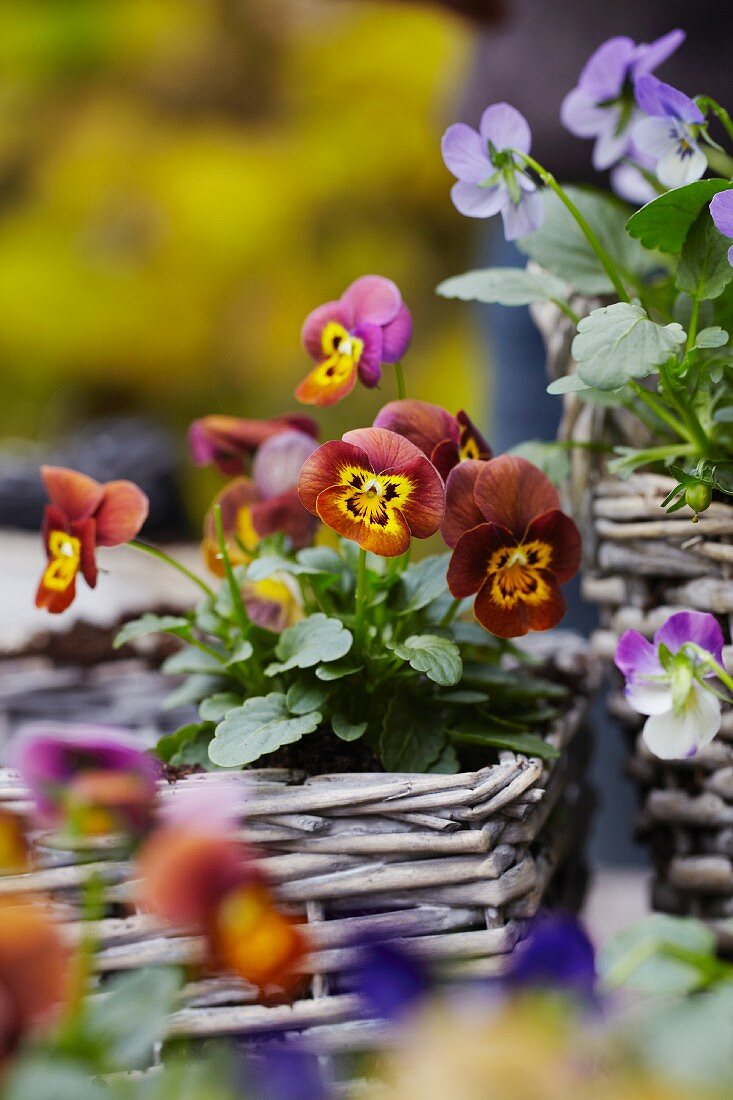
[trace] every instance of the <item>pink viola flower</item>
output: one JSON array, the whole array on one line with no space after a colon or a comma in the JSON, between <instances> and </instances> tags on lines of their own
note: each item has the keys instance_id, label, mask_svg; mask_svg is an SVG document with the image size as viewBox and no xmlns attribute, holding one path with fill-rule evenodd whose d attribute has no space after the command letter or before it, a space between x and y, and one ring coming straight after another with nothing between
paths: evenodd
<instances>
[{"instance_id":1,"label":"pink viola flower","mask_svg":"<svg viewBox=\"0 0 733 1100\"><path fill-rule=\"evenodd\" d=\"M457 179L451 191L451 198L458 211L468 217L485 218L501 213L506 240L513 240L527 235L539 228L544 219L544 205L535 183L524 170L520 154L528 154L531 146L531 132L525 117L509 103L495 103L484 111L478 131L463 123L451 125L443 136L441 148L444 163Z\"/></svg>"},{"instance_id":2,"label":"pink viola flower","mask_svg":"<svg viewBox=\"0 0 733 1100\"><path fill-rule=\"evenodd\" d=\"M685 33L678 28L649 44L637 44L627 36L616 36L603 43L590 57L581 71L577 86L568 93L561 106L561 122L572 134L584 138L595 138L593 165L600 172L612 166L628 153L631 140L631 127L642 117L635 102L634 91L637 81L663 63L684 41Z\"/></svg>"},{"instance_id":3,"label":"pink viola flower","mask_svg":"<svg viewBox=\"0 0 733 1100\"><path fill-rule=\"evenodd\" d=\"M710 212L715 226L724 237L733 238L733 190L724 190L715 195L710 204ZM728 252L728 261L733 266L733 245Z\"/></svg>"},{"instance_id":4,"label":"pink viola flower","mask_svg":"<svg viewBox=\"0 0 733 1100\"><path fill-rule=\"evenodd\" d=\"M421 450L431 461L445 482L450 471L460 462L468 460L486 461L492 457L492 450L465 411L460 410L454 417L440 406L418 400L404 399L387 403L375 417L374 425L397 433L407 439Z\"/></svg>"},{"instance_id":5,"label":"pink viola flower","mask_svg":"<svg viewBox=\"0 0 733 1100\"><path fill-rule=\"evenodd\" d=\"M412 332L411 316L396 285L389 279L374 275L360 277L351 284L337 301L331 301L313 310L305 320L301 335L303 347L317 364L295 391L297 399L304 403L323 407L332 405L348 395L354 388L358 378L368 389L377 386L380 380L382 363L393 364L400 360L410 343Z\"/></svg>"},{"instance_id":6,"label":"pink viola flower","mask_svg":"<svg viewBox=\"0 0 733 1100\"><path fill-rule=\"evenodd\" d=\"M126 730L103 726L85 725L70 727L54 723L29 725L20 732L13 756L13 763L31 792L40 818L48 825L63 826L84 837L116 832L141 835L151 822L158 778L162 775L161 765L154 757L140 748L136 738Z\"/></svg>"},{"instance_id":7,"label":"pink viola flower","mask_svg":"<svg viewBox=\"0 0 733 1100\"><path fill-rule=\"evenodd\" d=\"M648 716L643 729L643 738L650 752L663 759L680 759L693 756L714 738L721 726L721 703L717 690L716 678L722 670L723 633L713 614L692 611L674 613L656 633L652 643L635 630L625 631L618 643L614 661L626 679L625 694L629 705L638 712Z\"/></svg>"},{"instance_id":8,"label":"pink viola flower","mask_svg":"<svg viewBox=\"0 0 733 1100\"><path fill-rule=\"evenodd\" d=\"M314 438L318 437L318 427L312 418L298 414L281 416L271 419L248 419L225 415L209 415L192 422L189 429L189 447L193 462L199 466L213 465L228 477L249 472L251 461L260 446L275 435L292 430L301 432Z\"/></svg>"}]
</instances>

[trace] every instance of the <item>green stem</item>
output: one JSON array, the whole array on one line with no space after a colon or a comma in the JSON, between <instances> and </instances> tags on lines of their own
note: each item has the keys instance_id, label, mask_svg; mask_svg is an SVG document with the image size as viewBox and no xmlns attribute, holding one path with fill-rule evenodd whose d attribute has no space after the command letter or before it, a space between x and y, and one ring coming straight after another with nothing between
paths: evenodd
<instances>
[{"instance_id":1,"label":"green stem","mask_svg":"<svg viewBox=\"0 0 733 1100\"><path fill-rule=\"evenodd\" d=\"M553 297L549 300L577 327L581 319L579 315L564 301L561 299Z\"/></svg>"},{"instance_id":2,"label":"green stem","mask_svg":"<svg viewBox=\"0 0 733 1100\"><path fill-rule=\"evenodd\" d=\"M730 140L733 141L733 120L728 111L713 99L706 96L697 97L698 106L704 111L708 109L712 110L725 131Z\"/></svg>"},{"instance_id":3,"label":"green stem","mask_svg":"<svg viewBox=\"0 0 733 1100\"><path fill-rule=\"evenodd\" d=\"M632 379L629 384L641 401L676 434L690 442L694 442L687 427L671 413L659 398Z\"/></svg>"},{"instance_id":4,"label":"green stem","mask_svg":"<svg viewBox=\"0 0 733 1100\"><path fill-rule=\"evenodd\" d=\"M362 633L366 599L366 571L367 551L360 547L358 560L355 599L355 613L354 628L355 638L359 643Z\"/></svg>"},{"instance_id":5,"label":"green stem","mask_svg":"<svg viewBox=\"0 0 733 1100\"><path fill-rule=\"evenodd\" d=\"M574 219L591 247L596 254L600 262L614 286L620 301L629 303L630 299L616 265L604 248L591 226L560 185L552 174L548 171L532 157L516 150L510 150L511 154L517 157L537 174L541 181L555 193Z\"/></svg>"},{"instance_id":6,"label":"green stem","mask_svg":"<svg viewBox=\"0 0 733 1100\"><path fill-rule=\"evenodd\" d=\"M459 598L454 598L439 623L439 627L447 627L451 623L457 612L461 604L462 600Z\"/></svg>"},{"instance_id":7,"label":"green stem","mask_svg":"<svg viewBox=\"0 0 733 1100\"><path fill-rule=\"evenodd\" d=\"M700 299L696 297L692 299L692 306L688 329L685 353L687 355L693 349L697 335L700 306Z\"/></svg>"},{"instance_id":8,"label":"green stem","mask_svg":"<svg viewBox=\"0 0 733 1100\"><path fill-rule=\"evenodd\" d=\"M395 361L394 366L396 379L398 398L401 400L406 398L406 387L403 369L400 361Z\"/></svg>"},{"instance_id":9,"label":"green stem","mask_svg":"<svg viewBox=\"0 0 733 1100\"><path fill-rule=\"evenodd\" d=\"M215 593L204 581L180 562L160 549L136 539L128 542L127 545L151 556L165 563L180 573L196 585L210 598L215 598Z\"/></svg>"},{"instance_id":10,"label":"green stem","mask_svg":"<svg viewBox=\"0 0 733 1100\"><path fill-rule=\"evenodd\" d=\"M213 510L214 520L219 552L223 565L232 600L233 608L241 630L244 636L248 635L250 628L250 623L239 586L235 577L226 545L220 504L215 504Z\"/></svg>"},{"instance_id":11,"label":"green stem","mask_svg":"<svg viewBox=\"0 0 733 1100\"><path fill-rule=\"evenodd\" d=\"M660 382L667 397L674 405L683 421L687 425L688 431L687 436L696 446L701 457L705 457L709 453L710 443L708 437L694 411L689 403L679 398L676 392L676 383L669 373L667 368L664 364L660 369Z\"/></svg>"}]
</instances>

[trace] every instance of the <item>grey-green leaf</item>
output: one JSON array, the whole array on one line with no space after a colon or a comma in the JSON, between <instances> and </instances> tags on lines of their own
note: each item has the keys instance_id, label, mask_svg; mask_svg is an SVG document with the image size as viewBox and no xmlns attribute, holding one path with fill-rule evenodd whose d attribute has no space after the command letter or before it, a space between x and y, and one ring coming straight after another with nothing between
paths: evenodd
<instances>
[{"instance_id":1,"label":"grey-green leaf","mask_svg":"<svg viewBox=\"0 0 733 1100\"><path fill-rule=\"evenodd\" d=\"M217 726L214 738L209 747L210 760L222 767L238 767L256 760L261 756L273 752L282 745L297 742L306 734L313 732L321 722L322 716L317 710L301 716L293 716L288 709L285 694L274 692L264 696L250 698L241 707L229 712L223 721Z\"/></svg>"},{"instance_id":2,"label":"grey-green leaf","mask_svg":"<svg viewBox=\"0 0 733 1100\"><path fill-rule=\"evenodd\" d=\"M239 663L247 662L252 657L254 650L251 642L247 639L242 639L231 654L230 654L226 663L227 668Z\"/></svg>"},{"instance_id":3,"label":"grey-green leaf","mask_svg":"<svg viewBox=\"0 0 733 1100\"><path fill-rule=\"evenodd\" d=\"M700 331L697 336L695 343L695 348L715 348L725 346L729 338L729 333L719 326L711 326Z\"/></svg>"},{"instance_id":4,"label":"grey-green leaf","mask_svg":"<svg viewBox=\"0 0 733 1100\"><path fill-rule=\"evenodd\" d=\"M298 680L290 686L286 696L288 710L295 715L303 715L319 709L329 696L331 689L323 685L303 680Z\"/></svg>"},{"instance_id":5,"label":"grey-green leaf","mask_svg":"<svg viewBox=\"0 0 733 1100\"><path fill-rule=\"evenodd\" d=\"M220 692L212 695L202 701L199 707L199 715L202 721L215 722L221 721L230 710L242 705L242 697L232 692Z\"/></svg>"},{"instance_id":6,"label":"grey-green leaf","mask_svg":"<svg viewBox=\"0 0 733 1100\"><path fill-rule=\"evenodd\" d=\"M87 1029L104 1051L112 1068L128 1071L146 1063L152 1052L153 1045L163 1037L168 1016L174 1005L174 1001L182 983L181 972L171 968L153 967L117 975L111 979L99 1010L88 1015Z\"/></svg>"},{"instance_id":7,"label":"grey-green leaf","mask_svg":"<svg viewBox=\"0 0 733 1100\"><path fill-rule=\"evenodd\" d=\"M439 759L445 744L445 736L439 709L424 707L413 697L397 694L391 700L384 721L380 742L380 755L384 766L388 771L403 772L425 772Z\"/></svg>"},{"instance_id":8,"label":"grey-green leaf","mask_svg":"<svg viewBox=\"0 0 733 1100\"><path fill-rule=\"evenodd\" d=\"M318 679L325 682L335 681L355 674L361 671L362 666L339 662L337 663L320 665L316 670L315 674Z\"/></svg>"},{"instance_id":9,"label":"grey-green leaf","mask_svg":"<svg viewBox=\"0 0 733 1100\"><path fill-rule=\"evenodd\" d=\"M286 629L281 635L275 651L280 663L271 665L267 670L267 675L275 675L293 668L309 668L324 662L334 661L346 655L351 648L353 640L352 634L344 626L340 619L331 618L319 612L305 618L298 623Z\"/></svg>"},{"instance_id":10,"label":"grey-green leaf","mask_svg":"<svg viewBox=\"0 0 733 1100\"><path fill-rule=\"evenodd\" d=\"M460 651L455 643L448 639L431 634L422 634L411 636L392 647L396 655L410 664L413 669L426 675L433 681L442 686L450 686L460 681L463 668Z\"/></svg>"},{"instance_id":11,"label":"grey-green leaf","mask_svg":"<svg viewBox=\"0 0 733 1100\"><path fill-rule=\"evenodd\" d=\"M181 650L167 658L162 667L163 671L168 675L183 674L221 674L224 666L224 659L220 660L212 654L192 646L186 646Z\"/></svg>"},{"instance_id":12,"label":"grey-green leaf","mask_svg":"<svg viewBox=\"0 0 733 1100\"><path fill-rule=\"evenodd\" d=\"M443 281L436 289L437 294L446 298L456 298L466 301L477 301L487 303L496 303L506 306L521 306L549 300L565 300L567 296L567 285L560 279L548 273L531 272L517 268L490 268L483 270L473 270Z\"/></svg>"},{"instance_id":13,"label":"grey-green leaf","mask_svg":"<svg viewBox=\"0 0 733 1100\"><path fill-rule=\"evenodd\" d=\"M583 391L590 388L576 373L571 375L563 376L552 381L547 387L547 393L554 395L561 395Z\"/></svg>"},{"instance_id":14,"label":"grey-green leaf","mask_svg":"<svg viewBox=\"0 0 733 1100\"><path fill-rule=\"evenodd\" d=\"M343 741L348 742L356 740L363 736L369 726L367 721L354 723L341 714L334 714L332 718L332 724L333 730L336 736Z\"/></svg>"},{"instance_id":15,"label":"grey-green leaf","mask_svg":"<svg viewBox=\"0 0 733 1100\"><path fill-rule=\"evenodd\" d=\"M594 310L580 322L572 347L572 354L578 364L577 373L585 384L605 390L621 389L630 379L643 378L655 372L659 366L674 356L685 339L685 332L679 324L674 323L663 326L651 321L640 306L618 301L612 305Z\"/></svg>"},{"instance_id":16,"label":"grey-green leaf","mask_svg":"<svg viewBox=\"0 0 733 1100\"><path fill-rule=\"evenodd\" d=\"M701 969L694 963L695 957L708 958L714 954L715 936L700 920L657 914L633 924L621 931L603 949L598 955L599 972L604 983L610 990L620 986L643 993L660 996L685 994L701 986ZM680 951L686 958L679 958Z\"/></svg>"},{"instance_id":17,"label":"grey-green leaf","mask_svg":"<svg viewBox=\"0 0 733 1100\"><path fill-rule=\"evenodd\" d=\"M132 641L153 633L170 633L180 636L190 631L190 621L182 616L161 616L150 613L146 613L142 616L125 624L118 632L113 642L113 648L117 649Z\"/></svg>"},{"instance_id":18,"label":"grey-green leaf","mask_svg":"<svg viewBox=\"0 0 733 1100\"><path fill-rule=\"evenodd\" d=\"M397 610L401 613L410 613L421 609L447 593L447 583L446 576L450 554L440 554L427 557L409 567L402 576L398 590Z\"/></svg>"}]
</instances>

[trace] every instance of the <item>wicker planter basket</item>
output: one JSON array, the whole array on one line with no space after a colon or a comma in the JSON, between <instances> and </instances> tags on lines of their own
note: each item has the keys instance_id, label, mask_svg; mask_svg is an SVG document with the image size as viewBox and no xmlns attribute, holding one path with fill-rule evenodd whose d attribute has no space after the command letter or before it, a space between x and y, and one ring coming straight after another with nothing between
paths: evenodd
<instances>
[{"instance_id":1,"label":"wicker planter basket","mask_svg":"<svg viewBox=\"0 0 733 1100\"><path fill-rule=\"evenodd\" d=\"M729 643L733 632L733 505L715 501L693 526L689 508L667 516L660 504L673 485L671 478L639 473L624 481L604 475L592 451L579 449L572 452L571 491L573 508L584 532L585 566L582 589L586 598L601 608L601 628L592 639L593 650L611 663L620 634L631 627L649 636L677 609L694 609L715 613ZM621 691L621 678L615 671L608 707L628 731L630 753L629 770L638 785L641 809L637 832L650 848L654 866L653 905L662 911L693 915L708 921L727 950L733 949L733 782L733 710L724 713L722 730L714 742L689 761L661 762L647 751L639 735L644 719L628 707ZM571 396L566 402L563 435L579 443L602 439L629 444L638 426L629 424L622 414L583 404Z\"/></svg>"},{"instance_id":2,"label":"wicker planter basket","mask_svg":"<svg viewBox=\"0 0 733 1100\"><path fill-rule=\"evenodd\" d=\"M405 939L447 973L495 974L519 937L525 920L536 912L552 886L569 903L583 869L582 849L590 802L583 780L588 749L583 723L588 693L596 686L596 666L565 636L555 662L581 689L547 736L562 754L552 763L501 751L497 762L476 772L453 775L349 774L306 777L280 768L239 773L247 789L248 813L241 823L241 836L257 846L282 900L308 922L312 945L298 999L292 1004L258 1001L255 991L241 981L213 978L189 982L170 1025L170 1035L203 1037L235 1033L250 1038L277 1032L307 1032L310 1045L324 1055L370 1048L381 1037L379 1025L359 1018L359 1006L348 990L348 971L355 957L354 943L366 932ZM37 846L38 870L0 879L0 895L38 891L51 897L72 938L79 937L79 884L96 872L106 882L108 913L97 928L102 945L97 964L102 973L160 964L195 964L201 955L197 938L161 928L146 915L131 910L131 866L104 849L73 854L45 846L40 836ZM22 815L31 808L16 773L0 769L0 805ZM162 799L176 799L185 785L209 783L211 775L201 773L162 786Z\"/></svg>"}]
</instances>

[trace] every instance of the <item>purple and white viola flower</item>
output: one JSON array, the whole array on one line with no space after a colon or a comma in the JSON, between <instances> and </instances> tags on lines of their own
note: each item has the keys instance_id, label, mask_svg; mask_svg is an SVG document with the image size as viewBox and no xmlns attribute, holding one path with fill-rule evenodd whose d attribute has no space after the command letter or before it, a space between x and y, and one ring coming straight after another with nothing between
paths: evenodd
<instances>
[{"instance_id":1,"label":"purple and white viola flower","mask_svg":"<svg viewBox=\"0 0 733 1100\"><path fill-rule=\"evenodd\" d=\"M640 206L645 204L655 198L660 193L650 180L649 175L653 176L655 163L652 158L640 152L633 144L622 161L613 167L610 173L610 182L613 192L620 198L633 205Z\"/></svg>"},{"instance_id":2,"label":"purple and white viola flower","mask_svg":"<svg viewBox=\"0 0 733 1100\"><path fill-rule=\"evenodd\" d=\"M635 143L643 153L655 160L655 173L664 187L673 188L686 185L701 178L707 167L707 158L696 142L705 117L694 101L684 93L650 75L646 75L637 81L635 90L638 106L649 116L635 123L632 134Z\"/></svg>"},{"instance_id":3,"label":"purple and white viola flower","mask_svg":"<svg viewBox=\"0 0 733 1100\"><path fill-rule=\"evenodd\" d=\"M660 759L679 759L694 756L697 751L712 741L721 726L721 701L718 689L720 680L730 680L722 666L723 633L714 616L704 612L684 611L673 614L656 633L652 643L635 630L624 632L617 645L615 663L626 679L625 696L632 708L648 717L643 730L643 738L650 751Z\"/></svg>"},{"instance_id":4,"label":"purple and white viola flower","mask_svg":"<svg viewBox=\"0 0 733 1100\"><path fill-rule=\"evenodd\" d=\"M528 154L531 146L531 131L523 115L508 103L495 103L483 112L478 131L463 123L452 124L443 136L441 145L443 160L458 181L452 188L451 198L459 212L469 217L486 218L501 213L506 240L513 240L530 234L542 224L544 217L544 206L536 184L523 169L520 154Z\"/></svg>"},{"instance_id":5,"label":"purple and white viola flower","mask_svg":"<svg viewBox=\"0 0 733 1100\"><path fill-rule=\"evenodd\" d=\"M648 44L637 44L629 37L619 36L607 40L591 55L580 74L577 86L568 93L561 106L561 121L574 136L596 139L593 154L593 166L601 172L616 163L629 151L631 126L641 117L635 101L634 88L638 79L650 73L676 50L685 39L684 31L677 29Z\"/></svg>"},{"instance_id":6,"label":"purple and white viola flower","mask_svg":"<svg viewBox=\"0 0 733 1100\"><path fill-rule=\"evenodd\" d=\"M710 204L710 212L715 226L724 237L733 238L733 190L727 190L716 193ZM729 263L733 266L733 244L727 253Z\"/></svg>"}]
</instances>

